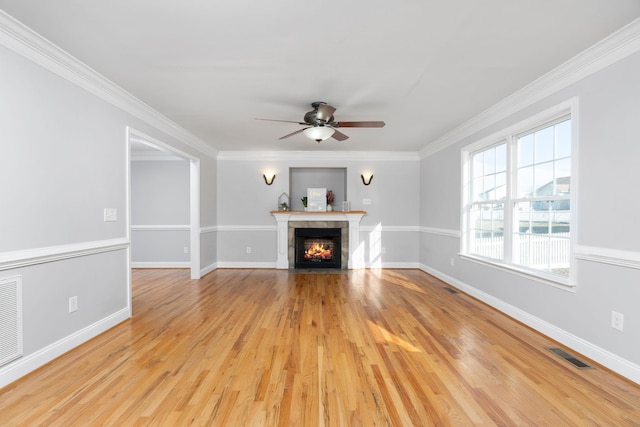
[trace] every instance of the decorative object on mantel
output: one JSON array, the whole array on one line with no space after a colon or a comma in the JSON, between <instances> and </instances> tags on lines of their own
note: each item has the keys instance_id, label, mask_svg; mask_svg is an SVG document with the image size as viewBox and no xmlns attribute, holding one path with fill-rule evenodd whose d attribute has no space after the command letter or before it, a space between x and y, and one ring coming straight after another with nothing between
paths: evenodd
<instances>
[{"instance_id":1,"label":"decorative object on mantel","mask_svg":"<svg viewBox=\"0 0 640 427\"><path fill-rule=\"evenodd\" d=\"M303 205L304 209L304 211L307 211L308 200L307 196L305 196L301 198L301 201Z\"/></svg>"},{"instance_id":2,"label":"decorative object on mantel","mask_svg":"<svg viewBox=\"0 0 640 427\"><path fill-rule=\"evenodd\" d=\"M325 212L327 203L326 197L327 189L325 188L307 188L307 211L314 212Z\"/></svg>"},{"instance_id":3,"label":"decorative object on mantel","mask_svg":"<svg viewBox=\"0 0 640 427\"><path fill-rule=\"evenodd\" d=\"M365 172L361 174L361 178L364 185L366 186L370 185L371 182L373 177L373 173L369 172Z\"/></svg>"},{"instance_id":4,"label":"decorative object on mantel","mask_svg":"<svg viewBox=\"0 0 640 427\"><path fill-rule=\"evenodd\" d=\"M326 193L326 210L327 212L331 212L333 210L332 203L333 203L335 199L335 195L333 191L329 189Z\"/></svg>"},{"instance_id":5,"label":"decorative object on mantel","mask_svg":"<svg viewBox=\"0 0 640 427\"><path fill-rule=\"evenodd\" d=\"M290 200L289 195L285 192L283 192L278 198L278 210L281 211L289 211L290 209Z\"/></svg>"},{"instance_id":6,"label":"decorative object on mantel","mask_svg":"<svg viewBox=\"0 0 640 427\"><path fill-rule=\"evenodd\" d=\"M342 204L342 211L345 212L349 212L350 210L350 202L348 201L343 201Z\"/></svg>"},{"instance_id":7,"label":"decorative object on mantel","mask_svg":"<svg viewBox=\"0 0 640 427\"><path fill-rule=\"evenodd\" d=\"M276 175L272 172L267 172L263 174L263 176L264 180L267 185L272 185Z\"/></svg>"}]
</instances>

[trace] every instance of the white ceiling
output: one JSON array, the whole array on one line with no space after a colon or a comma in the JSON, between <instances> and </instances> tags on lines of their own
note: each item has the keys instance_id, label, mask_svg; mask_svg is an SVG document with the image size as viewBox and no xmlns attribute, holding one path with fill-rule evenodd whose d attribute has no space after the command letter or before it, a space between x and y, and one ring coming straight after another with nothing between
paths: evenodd
<instances>
[{"instance_id":1,"label":"white ceiling","mask_svg":"<svg viewBox=\"0 0 640 427\"><path fill-rule=\"evenodd\" d=\"M416 151L640 16L640 0L458 0L452 1L416 0L384 1L326 0L320 3L291 0L274 1L133 0L0 0L0 8L117 84L218 150L229 151L255 150ZM325 101L337 108L336 121L383 120L387 123L383 129L341 129L351 138L342 143L331 139L318 145L300 134L281 141L277 138L301 128L295 123L256 121L254 117L300 121L312 101Z\"/></svg>"}]
</instances>

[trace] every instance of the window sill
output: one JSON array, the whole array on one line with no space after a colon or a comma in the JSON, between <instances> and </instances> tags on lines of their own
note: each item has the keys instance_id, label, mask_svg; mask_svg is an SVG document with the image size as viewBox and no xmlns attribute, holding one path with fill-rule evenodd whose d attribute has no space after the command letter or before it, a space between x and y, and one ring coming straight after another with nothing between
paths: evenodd
<instances>
[{"instance_id":1,"label":"window sill","mask_svg":"<svg viewBox=\"0 0 640 427\"><path fill-rule=\"evenodd\" d=\"M576 291L576 285L572 283L569 278L562 278L557 276L534 271L498 262L490 259L462 253L458 255L464 259L507 272L550 286L567 291L574 292Z\"/></svg>"}]
</instances>

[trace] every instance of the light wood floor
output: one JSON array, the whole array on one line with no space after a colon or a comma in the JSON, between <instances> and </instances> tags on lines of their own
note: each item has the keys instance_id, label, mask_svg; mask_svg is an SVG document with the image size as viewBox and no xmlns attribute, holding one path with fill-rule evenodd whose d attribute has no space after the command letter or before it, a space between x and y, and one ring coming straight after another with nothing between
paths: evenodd
<instances>
[{"instance_id":1,"label":"light wood floor","mask_svg":"<svg viewBox=\"0 0 640 427\"><path fill-rule=\"evenodd\" d=\"M187 270L137 270L133 272L134 317L0 391L0 426L187 425L253 426L406 426L417 425L640 426L640 387L603 369L578 370L544 349L557 344L462 293L452 294L444 290L445 284L418 270L355 271L339 274L297 274L273 270L218 270L197 281L191 281Z\"/></svg>"}]
</instances>

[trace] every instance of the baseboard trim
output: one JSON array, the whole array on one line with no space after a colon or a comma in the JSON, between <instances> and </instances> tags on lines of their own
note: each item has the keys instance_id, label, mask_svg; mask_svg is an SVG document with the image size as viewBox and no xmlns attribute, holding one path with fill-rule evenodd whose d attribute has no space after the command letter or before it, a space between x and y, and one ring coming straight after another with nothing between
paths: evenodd
<instances>
[{"instance_id":1,"label":"baseboard trim","mask_svg":"<svg viewBox=\"0 0 640 427\"><path fill-rule=\"evenodd\" d=\"M188 262L131 262L131 268L138 268L142 269L146 268L151 269L155 268L159 269L166 268L172 269L173 268L190 268L192 263Z\"/></svg>"},{"instance_id":2,"label":"baseboard trim","mask_svg":"<svg viewBox=\"0 0 640 427\"><path fill-rule=\"evenodd\" d=\"M37 351L0 368L0 389L35 370L58 357L130 318L130 311L128 306L102 319L97 322L82 329L56 342Z\"/></svg>"},{"instance_id":3,"label":"baseboard trim","mask_svg":"<svg viewBox=\"0 0 640 427\"><path fill-rule=\"evenodd\" d=\"M217 263L213 263L208 266L201 269L200 274L201 277L217 269L218 268L218 264Z\"/></svg>"},{"instance_id":4,"label":"baseboard trim","mask_svg":"<svg viewBox=\"0 0 640 427\"><path fill-rule=\"evenodd\" d=\"M640 366L560 328L476 288L424 264L420 264L420 269L457 288L541 333L565 345L635 383L640 384Z\"/></svg>"},{"instance_id":5,"label":"baseboard trim","mask_svg":"<svg viewBox=\"0 0 640 427\"><path fill-rule=\"evenodd\" d=\"M217 268L228 269L276 269L276 262L217 262Z\"/></svg>"}]
</instances>

